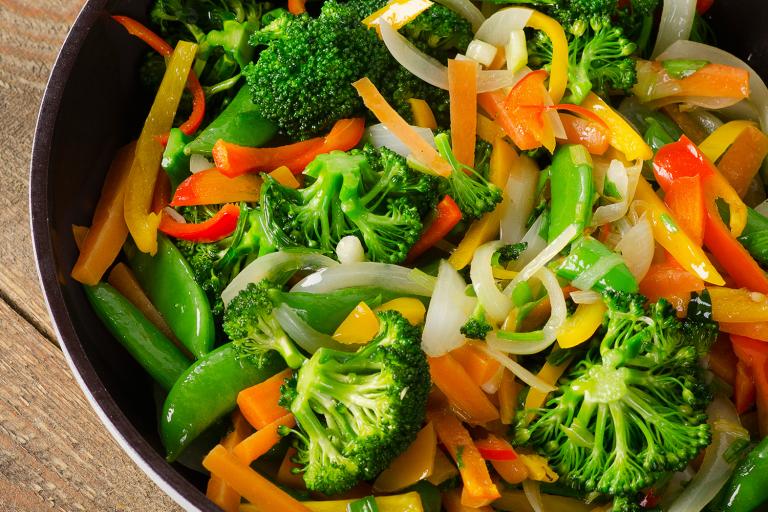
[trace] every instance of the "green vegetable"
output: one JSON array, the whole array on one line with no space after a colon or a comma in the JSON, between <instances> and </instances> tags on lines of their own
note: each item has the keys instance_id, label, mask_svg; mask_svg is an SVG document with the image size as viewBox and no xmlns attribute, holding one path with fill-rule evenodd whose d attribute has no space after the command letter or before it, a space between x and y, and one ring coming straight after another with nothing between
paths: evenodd
<instances>
[{"instance_id":1,"label":"green vegetable","mask_svg":"<svg viewBox=\"0 0 768 512\"><path fill-rule=\"evenodd\" d=\"M215 325L207 297L195 280L192 270L178 249L164 236L158 234L158 249L155 257L138 250L131 241L127 242L124 248L129 264L141 286L176 336L190 351L197 358L203 357L213 346L215 335Z\"/></svg>"},{"instance_id":2,"label":"green vegetable","mask_svg":"<svg viewBox=\"0 0 768 512\"><path fill-rule=\"evenodd\" d=\"M248 354L242 352L231 342L216 349L197 361L182 374L170 391L165 401L160 419L160 434L169 461L173 461L195 438L222 417L232 411L236 405L237 394L242 390L259 383L277 373L284 367L282 360L275 354L255 359Z\"/></svg>"},{"instance_id":3,"label":"green vegetable","mask_svg":"<svg viewBox=\"0 0 768 512\"><path fill-rule=\"evenodd\" d=\"M591 236L585 236L572 243L570 253L556 268L556 274L560 277L569 281L575 280L603 260L607 258L615 259L614 264L610 265L602 276L598 276L591 288L601 292L608 290L631 293L636 293L639 287L637 281L619 255L613 252Z\"/></svg>"},{"instance_id":4,"label":"green vegetable","mask_svg":"<svg viewBox=\"0 0 768 512\"><path fill-rule=\"evenodd\" d=\"M283 387L281 404L291 410L298 424L298 430L294 432L294 444L298 452L295 460L300 466L308 489L331 495L350 489L361 480L373 479L413 441L424 421L426 401L431 385L426 357L420 347L420 332L396 311L377 313L380 324L379 332L370 343L353 353L319 349Z\"/></svg>"},{"instance_id":5,"label":"green vegetable","mask_svg":"<svg viewBox=\"0 0 768 512\"><path fill-rule=\"evenodd\" d=\"M455 55L457 51L461 53L465 52L470 42L475 38L470 23L448 7L438 4L434 4L421 14L403 27L402 32L415 46L432 57L444 62Z\"/></svg>"},{"instance_id":6,"label":"green vegetable","mask_svg":"<svg viewBox=\"0 0 768 512\"><path fill-rule=\"evenodd\" d=\"M682 136L682 132L677 125L666 116L660 113L657 115L645 118L645 122L647 127L644 133L644 140L652 149L655 153L664 146L678 140Z\"/></svg>"},{"instance_id":7,"label":"green vegetable","mask_svg":"<svg viewBox=\"0 0 768 512\"><path fill-rule=\"evenodd\" d=\"M580 145L565 145L558 147L554 154L550 172L551 212L548 234L548 242L552 241L570 226L575 224L580 234L591 222L593 200L595 192L592 174L592 159L586 148Z\"/></svg>"},{"instance_id":8,"label":"green vegetable","mask_svg":"<svg viewBox=\"0 0 768 512\"><path fill-rule=\"evenodd\" d=\"M210 123L195 139L186 146L185 150L186 154L200 154L209 156L215 143L220 139L243 146L256 147L263 145L275 135L277 128L273 123L265 119L259 112L257 107L251 100L249 91L247 86L243 86L228 105L215 120Z\"/></svg>"},{"instance_id":9,"label":"green vegetable","mask_svg":"<svg viewBox=\"0 0 768 512\"><path fill-rule=\"evenodd\" d=\"M738 239L756 260L763 265L768 265L768 218L751 208L748 208L747 215L747 224Z\"/></svg>"},{"instance_id":10,"label":"green vegetable","mask_svg":"<svg viewBox=\"0 0 768 512\"><path fill-rule=\"evenodd\" d=\"M402 491L403 494L413 491L415 491L419 494L424 512L441 512L441 508L442 496L439 488L425 480L422 480L417 483L407 488Z\"/></svg>"},{"instance_id":11,"label":"green vegetable","mask_svg":"<svg viewBox=\"0 0 768 512\"><path fill-rule=\"evenodd\" d=\"M171 184L171 190L175 191L179 184L191 175L190 170L190 156L184 151L185 147L191 139L178 128L172 128L170 132L167 144L162 156L161 166L168 176Z\"/></svg>"},{"instance_id":12,"label":"green vegetable","mask_svg":"<svg viewBox=\"0 0 768 512\"><path fill-rule=\"evenodd\" d=\"M367 496L367 497L357 500L351 503L347 507L347 512L378 512L379 509L373 496Z\"/></svg>"},{"instance_id":13,"label":"green vegetable","mask_svg":"<svg viewBox=\"0 0 768 512\"><path fill-rule=\"evenodd\" d=\"M97 315L112 334L131 355L163 389L169 390L191 363L183 353L169 340L131 303L109 284L101 283L95 286L85 286L84 289L87 297Z\"/></svg>"},{"instance_id":14,"label":"green vegetable","mask_svg":"<svg viewBox=\"0 0 768 512\"><path fill-rule=\"evenodd\" d=\"M527 242L522 242L518 243L505 245L499 248L494 254L494 260L493 264L505 267L511 262L518 260L521 255L527 248Z\"/></svg>"},{"instance_id":15,"label":"green vegetable","mask_svg":"<svg viewBox=\"0 0 768 512\"><path fill-rule=\"evenodd\" d=\"M672 77L676 79L681 80L690 76L710 63L709 61L705 60L683 59L671 59L662 61L661 63L666 72Z\"/></svg>"},{"instance_id":16,"label":"green vegetable","mask_svg":"<svg viewBox=\"0 0 768 512\"><path fill-rule=\"evenodd\" d=\"M468 338L479 340L484 340L493 327L488 321L484 308L478 301L472 313L467 321L460 329L461 334L462 334Z\"/></svg>"},{"instance_id":17,"label":"green vegetable","mask_svg":"<svg viewBox=\"0 0 768 512\"><path fill-rule=\"evenodd\" d=\"M765 478L768 471L768 437L764 437L762 441L749 452L746 457L736 468L730 480L726 485L719 504L713 509L724 512L747 512L758 510L768 502L768 487L765 483Z\"/></svg>"},{"instance_id":18,"label":"green vegetable","mask_svg":"<svg viewBox=\"0 0 768 512\"><path fill-rule=\"evenodd\" d=\"M639 295L609 292L603 295L608 308L606 324L592 342L585 357L573 364L559 381L557 389L542 408L520 413L516 442L530 445L546 456L561 477L561 481L577 489L627 497L654 483L667 472L682 470L697 453L710 442L711 435L705 412L711 397L698 364L699 357L707 352L717 333L717 324L700 316L678 321L674 310L664 299L645 310L645 298ZM533 411L534 420L526 425L526 418Z\"/></svg>"}]
</instances>

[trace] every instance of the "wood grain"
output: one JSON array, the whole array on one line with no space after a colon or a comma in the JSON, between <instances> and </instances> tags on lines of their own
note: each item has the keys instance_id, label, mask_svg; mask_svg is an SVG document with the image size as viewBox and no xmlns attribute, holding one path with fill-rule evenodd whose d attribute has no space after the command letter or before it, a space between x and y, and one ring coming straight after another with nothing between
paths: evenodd
<instances>
[{"instance_id":1,"label":"wood grain","mask_svg":"<svg viewBox=\"0 0 768 512\"><path fill-rule=\"evenodd\" d=\"M0 512L67 511L174 511L179 509L124 454L97 419L72 377L61 353L57 348L37 279L29 229L27 198L29 158L37 112L51 66L69 27L83 4L83 0L0 0L0 174L0 352Z\"/></svg>"}]
</instances>

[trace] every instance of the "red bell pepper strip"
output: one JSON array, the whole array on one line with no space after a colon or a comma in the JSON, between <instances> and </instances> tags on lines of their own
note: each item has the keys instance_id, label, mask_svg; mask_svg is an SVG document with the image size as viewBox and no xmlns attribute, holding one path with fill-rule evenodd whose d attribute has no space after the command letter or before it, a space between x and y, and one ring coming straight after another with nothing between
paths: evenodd
<instances>
[{"instance_id":1,"label":"red bell pepper strip","mask_svg":"<svg viewBox=\"0 0 768 512\"><path fill-rule=\"evenodd\" d=\"M668 185L665 194L664 200L677 222L693 241L701 246L703 242L706 213L703 198L703 192L700 175L686 177L681 177L674 180Z\"/></svg>"},{"instance_id":2,"label":"red bell pepper strip","mask_svg":"<svg viewBox=\"0 0 768 512\"><path fill-rule=\"evenodd\" d=\"M446 195L437 205L434 219L423 232L420 239L412 246L406 259L407 262L412 261L445 237L459 222L462 218L461 212L458 206L450 196Z\"/></svg>"},{"instance_id":3,"label":"red bell pepper strip","mask_svg":"<svg viewBox=\"0 0 768 512\"><path fill-rule=\"evenodd\" d=\"M756 394L756 388L751 370L742 362L738 360L736 367L733 396L733 400L738 414L742 414L749 410L755 404Z\"/></svg>"},{"instance_id":4,"label":"red bell pepper strip","mask_svg":"<svg viewBox=\"0 0 768 512\"><path fill-rule=\"evenodd\" d=\"M192 70L187 78L187 88L192 95L192 111L188 119L179 128L187 135L192 135L199 129L205 114L205 94L197 76ZM173 48L169 44L147 27L139 22L129 17L123 16L112 16L113 19L119 23L132 35L139 38L147 44L166 59L170 57L173 52ZM164 145L167 141L167 134L161 141Z\"/></svg>"},{"instance_id":5,"label":"red bell pepper strip","mask_svg":"<svg viewBox=\"0 0 768 512\"><path fill-rule=\"evenodd\" d=\"M243 175L232 178L226 177L218 169L214 168L193 174L183 181L177 188L170 206L188 206L246 202L258 202L261 183L261 179L255 175Z\"/></svg>"},{"instance_id":6,"label":"red bell pepper strip","mask_svg":"<svg viewBox=\"0 0 768 512\"><path fill-rule=\"evenodd\" d=\"M180 222L173 218L167 212L163 212L159 227L160 231L172 237L185 240L201 243L209 243L218 241L232 234L236 228L240 212L239 206L232 204L226 204L211 218L204 222L196 224Z\"/></svg>"},{"instance_id":7,"label":"red bell pepper strip","mask_svg":"<svg viewBox=\"0 0 768 512\"><path fill-rule=\"evenodd\" d=\"M512 461L517 459L517 454L509 442L490 433L486 438L475 441L475 445L483 458L488 461Z\"/></svg>"},{"instance_id":8,"label":"red bell pepper strip","mask_svg":"<svg viewBox=\"0 0 768 512\"><path fill-rule=\"evenodd\" d=\"M648 271L640 283L640 293L647 297L649 301L654 302L664 297L674 306L677 311L685 311L691 292L704 290L705 286L703 280L680 266L676 261L672 261L655 263L651 265Z\"/></svg>"},{"instance_id":9,"label":"red bell pepper strip","mask_svg":"<svg viewBox=\"0 0 768 512\"><path fill-rule=\"evenodd\" d=\"M301 173L304 169L317 155L337 150L346 151L355 147L359 142L364 132L365 124L363 118L352 118L337 121L327 136L314 138L288 145L270 148L254 148L241 146L220 140L215 144L212 153L216 166L225 176L234 177L251 172L269 172L281 166L286 166L295 174Z\"/></svg>"},{"instance_id":10,"label":"red bell pepper strip","mask_svg":"<svg viewBox=\"0 0 768 512\"><path fill-rule=\"evenodd\" d=\"M768 434L768 343L737 335L730 335L734 350L737 357L745 366L751 370L754 380L756 388L756 401L758 417L758 423L760 435L764 437Z\"/></svg>"},{"instance_id":11,"label":"red bell pepper strip","mask_svg":"<svg viewBox=\"0 0 768 512\"><path fill-rule=\"evenodd\" d=\"M698 14L701 15L705 14L713 5L714 4L714 0L697 0L697 2L696 9Z\"/></svg>"}]
</instances>

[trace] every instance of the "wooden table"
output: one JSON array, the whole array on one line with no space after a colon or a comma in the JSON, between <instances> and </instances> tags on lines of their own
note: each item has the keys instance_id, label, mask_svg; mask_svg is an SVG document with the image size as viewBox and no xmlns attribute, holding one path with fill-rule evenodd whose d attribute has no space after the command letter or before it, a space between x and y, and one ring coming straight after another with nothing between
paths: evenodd
<instances>
[{"instance_id":1,"label":"wooden table","mask_svg":"<svg viewBox=\"0 0 768 512\"><path fill-rule=\"evenodd\" d=\"M35 120L50 69L65 35L84 2L80 0L0 0L0 511L169 511L180 509L131 462L99 422L73 378L57 345L38 282L32 248L28 215L28 170Z\"/></svg>"}]
</instances>

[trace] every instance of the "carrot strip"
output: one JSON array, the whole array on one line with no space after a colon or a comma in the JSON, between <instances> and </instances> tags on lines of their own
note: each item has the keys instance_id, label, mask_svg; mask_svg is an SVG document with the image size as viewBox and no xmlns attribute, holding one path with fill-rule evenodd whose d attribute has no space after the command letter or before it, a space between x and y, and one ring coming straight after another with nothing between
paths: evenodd
<instances>
[{"instance_id":1,"label":"carrot strip","mask_svg":"<svg viewBox=\"0 0 768 512\"><path fill-rule=\"evenodd\" d=\"M472 60L461 60L449 59L448 64L448 80L450 104L451 132L452 149L459 162L470 167L474 167L474 157L476 141L477 115L477 82L478 64Z\"/></svg>"},{"instance_id":2,"label":"carrot strip","mask_svg":"<svg viewBox=\"0 0 768 512\"><path fill-rule=\"evenodd\" d=\"M515 380L515 376L509 370L505 369L502 375L502 379L498 391L498 395L500 418L502 424L509 425L513 423L517 406L518 395L521 389L521 385Z\"/></svg>"},{"instance_id":3,"label":"carrot strip","mask_svg":"<svg viewBox=\"0 0 768 512\"><path fill-rule=\"evenodd\" d=\"M449 353L443 356L429 358L430 372L433 383L445 394L452 406L456 408L468 423L475 424L484 424L499 418L499 412L479 386L473 380L467 372Z\"/></svg>"},{"instance_id":4,"label":"carrot strip","mask_svg":"<svg viewBox=\"0 0 768 512\"><path fill-rule=\"evenodd\" d=\"M745 196L754 177L760 169L763 161L768 154L768 137L755 126L746 127L722 157L717 166L721 173L733 187L741 198Z\"/></svg>"},{"instance_id":5,"label":"carrot strip","mask_svg":"<svg viewBox=\"0 0 768 512\"><path fill-rule=\"evenodd\" d=\"M232 453L240 460L244 463L249 464L268 452L271 448L279 442L282 437L279 432L279 427L284 426L290 428L295 427L296 423L294 416L291 414L287 414L253 433L239 443L232 449Z\"/></svg>"},{"instance_id":6,"label":"carrot strip","mask_svg":"<svg viewBox=\"0 0 768 512\"><path fill-rule=\"evenodd\" d=\"M237 403L243 415L254 428L261 429L273 422L287 415L289 411L279 405L280 389L286 379L292 374L289 368L260 383L240 391L237 397Z\"/></svg>"},{"instance_id":7,"label":"carrot strip","mask_svg":"<svg viewBox=\"0 0 768 512\"><path fill-rule=\"evenodd\" d=\"M294 470L301 469L299 465L293 462L293 459L298 451L291 446L286 452L276 475L276 481L280 484L291 488L305 490L306 488L303 478L300 473L294 472Z\"/></svg>"},{"instance_id":8,"label":"carrot strip","mask_svg":"<svg viewBox=\"0 0 768 512\"><path fill-rule=\"evenodd\" d=\"M206 490L206 496L213 502L220 507L226 512L239 512L241 497L235 490L230 487L219 477L215 475L211 475ZM252 428L237 410L232 414L233 428L223 439L221 443L227 450L231 450L236 445L243 439L248 436Z\"/></svg>"},{"instance_id":9,"label":"carrot strip","mask_svg":"<svg viewBox=\"0 0 768 512\"><path fill-rule=\"evenodd\" d=\"M449 234L462 218L461 212L458 206L450 196L446 195L437 205L435 215L433 220L423 232L419 240L412 246L406 259L407 262L411 262Z\"/></svg>"}]
</instances>

